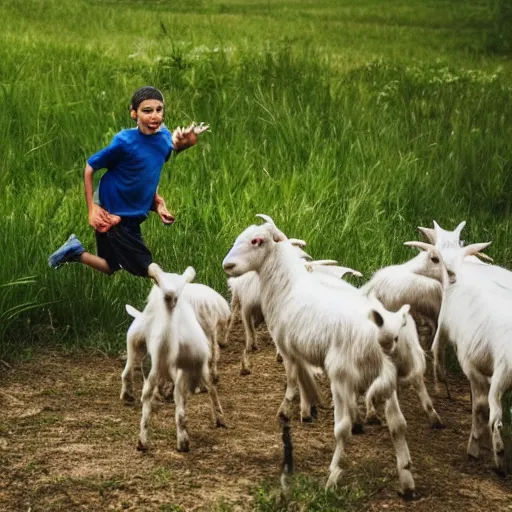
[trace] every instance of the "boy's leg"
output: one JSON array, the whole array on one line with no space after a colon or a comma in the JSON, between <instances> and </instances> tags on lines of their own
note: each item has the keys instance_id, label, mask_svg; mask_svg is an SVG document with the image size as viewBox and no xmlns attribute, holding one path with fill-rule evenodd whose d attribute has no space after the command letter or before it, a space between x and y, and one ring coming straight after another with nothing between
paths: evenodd
<instances>
[{"instance_id":1,"label":"boy's leg","mask_svg":"<svg viewBox=\"0 0 512 512\"><path fill-rule=\"evenodd\" d=\"M107 235L111 257L103 253L98 250L98 254L105 257L109 262L112 261L118 265L117 269L121 268L136 276L148 277L148 269L152 261L152 257L151 253L145 244L141 232L139 219L124 218L121 222L110 229L107 233Z\"/></svg>"},{"instance_id":2,"label":"boy's leg","mask_svg":"<svg viewBox=\"0 0 512 512\"><path fill-rule=\"evenodd\" d=\"M80 262L85 265L93 269L97 270L106 274L111 274L112 271L106 259L100 257L90 253L85 252L80 255Z\"/></svg>"},{"instance_id":3,"label":"boy's leg","mask_svg":"<svg viewBox=\"0 0 512 512\"><path fill-rule=\"evenodd\" d=\"M80 262L89 267L107 274L111 274L112 270L111 267L106 259L86 252L83 246L76 236L73 233L62 246L49 257L49 266L56 269L65 263L76 262Z\"/></svg>"}]
</instances>

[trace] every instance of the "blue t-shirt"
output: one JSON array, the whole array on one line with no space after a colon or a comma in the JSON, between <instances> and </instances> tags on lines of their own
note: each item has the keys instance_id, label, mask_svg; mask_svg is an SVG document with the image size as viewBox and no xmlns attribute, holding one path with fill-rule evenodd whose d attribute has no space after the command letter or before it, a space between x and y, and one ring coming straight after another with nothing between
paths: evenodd
<instances>
[{"instance_id":1,"label":"blue t-shirt","mask_svg":"<svg viewBox=\"0 0 512 512\"><path fill-rule=\"evenodd\" d=\"M101 150L89 158L88 163L95 171L106 167L107 172L101 177L99 187L99 204L110 213L128 217L148 216L160 179L162 166L169 158L173 149L171 132L163 125L159 131L151 135L146 135L140 132L138 128L126 129L115 135L110 145Z\"/></svg>"}]
</instances>

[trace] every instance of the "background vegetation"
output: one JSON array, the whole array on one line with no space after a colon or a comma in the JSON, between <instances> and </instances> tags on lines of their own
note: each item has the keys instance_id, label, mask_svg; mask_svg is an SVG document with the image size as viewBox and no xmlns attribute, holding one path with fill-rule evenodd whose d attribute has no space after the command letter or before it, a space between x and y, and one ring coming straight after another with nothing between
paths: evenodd
<instances>
[{"instance_id":1,"label":"background vegetation","mask_svg":"<svg viewBox=\"0 0 512 512\"><path fill-rule=\"evenodd\" d=\"M170 128L196 120L211 123L211 133L205 134L197 147L172 160L164 169L160 190L178 218L174 227L165 227L153 216L144 225L145 235L157 261L170 271L182 271L188 264L197 268L198 280L227 293L220 262L236 236L260 212L270 214L287 234L306 239L312 256L335 258L369 275L379 267L404 260L413 255L401 242L417 237L415 226L431 224L433 219L450 229L466 218L465 240L494 242L488 252L505 267L511 263L512 127L511 4L509 0L314 0L193 0L181 3L159 0L0 0L0 13L5 22L0 35L0 212L0 358L25 357L40 343L66 347L86 346L109 352L122 348L128 320L123 304L143 305L150 283L121 272L108 279L78 265L49 270L46 257L73 232L93 251L94 237L88 223L81 179L86 158L109 142L116 131L131 126L127 106L133 89L148 83L163 89L167 100L167 123Z\"/></svg>"}]
</instances>

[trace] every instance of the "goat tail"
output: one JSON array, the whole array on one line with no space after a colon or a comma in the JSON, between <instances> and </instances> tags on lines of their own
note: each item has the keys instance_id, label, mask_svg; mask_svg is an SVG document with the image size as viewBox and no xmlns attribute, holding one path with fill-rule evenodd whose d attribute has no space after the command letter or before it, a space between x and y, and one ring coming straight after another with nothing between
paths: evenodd
<instances>
[{"instance_id":1,"label":"goat tail","mask_svg":"<svg viewBox=\"0 0 512 512\"><path fill-rule=\"evenodd\" d=\"M125 307L127 313L134 318L136 318L140 316L141 314L141 312L134 307L128 304L126 304Z\"/></svg>"}]
</instances>

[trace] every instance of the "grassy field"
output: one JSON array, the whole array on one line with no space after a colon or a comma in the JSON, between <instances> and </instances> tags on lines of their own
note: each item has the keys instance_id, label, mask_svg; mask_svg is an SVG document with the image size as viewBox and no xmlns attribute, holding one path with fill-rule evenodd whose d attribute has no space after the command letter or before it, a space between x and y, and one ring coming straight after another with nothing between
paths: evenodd
<instances>
[{"instance_id":1,"label":"grassy field","mask_svg":"<svg viewBox=\"0 0 512 512\"><path fill-rule=\"evenodd\" d=\"M146 241L163 268L180 272L190 264L197 269L197 279L227 294L221 261L237 235L261 213L270 214L285 233L307 240L309 253L318 258L333 258L370 276L378 267L406 260L415 253L401 243L418 237L416 225L430 226L434 219L449 230L467 219L463 238L469 242L493 240L488 253L501 265L512 268L512 0L193 0L181 3L157 0L0 0L0 15L4 21L0 35L0 223L0 376L9 384L4 417L0 423L0 464L10 468L0 486L0 497L48 510L55 495L55 510L70 510L79 505L68 502L81 484L88 509L119 505L123 496L136 508L140 484L126 479L127 463L138 471L133 452L126 449L135 431L139 412L111 405L118 386L118 360L102 357L122 351L129 320L123 305L142 306L151 283L122 272L106 278L76 264L55 271L48 268L47 257L73 232L93 251L94 235L88 224L82 179L86 158L108 143L118 130L133 126L126 109L133 90L148 83L162 89L167 99L166 124L171 128L197 120L212 125L196 147L172 159L164 169L159 190L178 219L173 227L164 227L154 215L143 226ZM462 459L470 420L465 387L456 406L444 403L453 428L444 438L428 432L440 455L450 452L440 473L415 412L410 413L418 437L416 454L426 497L417 510L442 510L465 499L464 510L473 510L475 488L490 505L493 494L504 501L511 488ZM399 505L389 497L395 477L373 461L362 440L356 452L369 457L368 468L349 472L355 483L332 495L321 490L332 439L330 419L327 414L317 428L326 438L318 444L316 472L311 479L302 451L305 477L296 481L289 510L355 510L364 503ZM256 466L255 481L243 482L256 511L284 510L275 493L279 449L270 449L273 459L260 458L259 445L246 466ZM149 458L142 461L143 484L166 498L175 455L168 447L168 423L161 422L161 469ZM95 462L98 435L106 455L98 465L105 474L69 477L61 463L91 462L78 452L75 459L53 453L73 443L83 434ZM258 387L225 397L233 419L244 406L257 407ZM237 443L258 437L244 430L255 417L251 411L225 438ZM231 349L224 378L238 386L238 353ZM268 394L278 408L282 368L276 366ZM43 358L42 369L29 359L42 346L60 354ZM274 361L271 348L260 357L262 372ZM261 418L270 440L277 436L275 424ZM180 470L197 467L202 456L199 450ZM24 406L36 402L39 409L23 422ZM310 448L308 431L297 428L305 449ZM459 478L446 493L439 490L455 473ZM98 423L114 421L124 420L104 430L90 428ZM161 511L185 510L179 506L160 501ZM97 361L84 355L83 347L103 354ZM210 430L206 430L204 450L213 450ZM207 472L212 489L218 489L215 470ZM12 361L25 358L26 362L2 374ZM244 510L221 502L215 510ZM85 410L79 387L91 400ZM77 359L58 359L68 349ZM144 501L141 510L156 510ZM234 474L224 473L226 486ZM10 496L3 489L16 484ZM240 482L234 488L242 500ZM14 446L14 457L4 446Z\"/></svg>"},{"instance_id":2,"label":"grassy field","mask_svg":"<svg viewBox=\"0 0 512 512\"><path fill-rule=\"evenodd\" d=\"M468 222L464 237L470 241L494 240L489 252L499 264L511 264L512 230L510 200L512 192L512 74L503 2L451 0L367 1L194 1L177 5L162 1L141 1L1 0L0 14L9 21L0 34L0 166L2 250L0 256L0 357L8 358L28 355L36 344L93 346L105 352L120 349L129 320L122 307L127 301L141 307L150 285L123 272L108 279L76 265L53 271L47 267L47 256L74 231L92 251L95 239L87 221L81 174L87 157L109 142L114 132L132 125L126 108L132 91L143 83L161 87L167 98L167 123L171 128L194 120L210 122L212 129L195 148L172 160L164 169L160 190L178 219L170 229L151 217L145 224L145 235L157 261L170 270L182 271L188 264L197 268L198 279L226 293L225 279L219 263L238 233L260 212L270 214L287 234L307 239L311 255L338 259L368 275L382 265L402 261L412 254L401 242L416 237L415 227L436 221L449 229L465 218Z\"/></svg>"}]
</instances>

